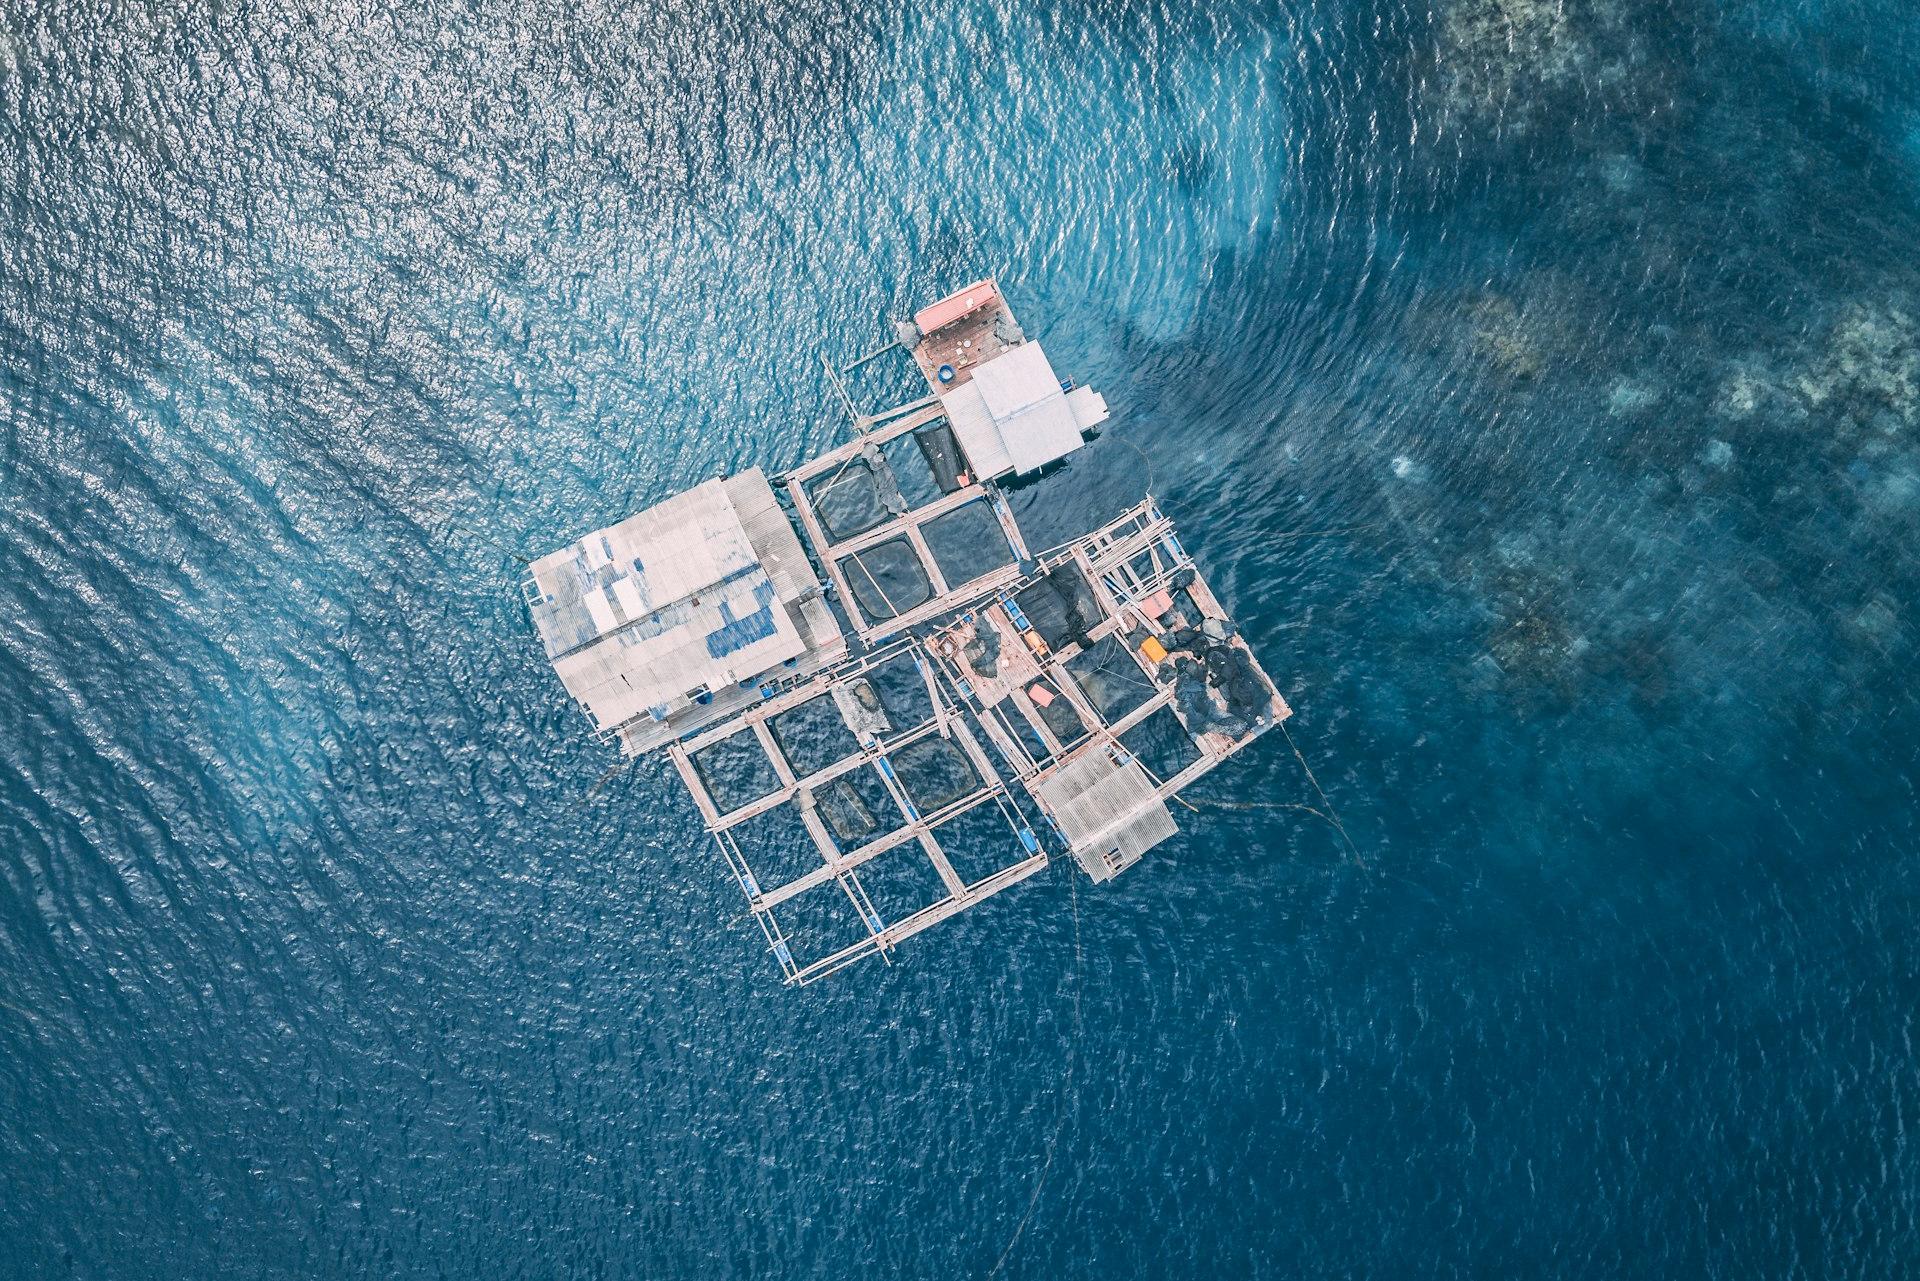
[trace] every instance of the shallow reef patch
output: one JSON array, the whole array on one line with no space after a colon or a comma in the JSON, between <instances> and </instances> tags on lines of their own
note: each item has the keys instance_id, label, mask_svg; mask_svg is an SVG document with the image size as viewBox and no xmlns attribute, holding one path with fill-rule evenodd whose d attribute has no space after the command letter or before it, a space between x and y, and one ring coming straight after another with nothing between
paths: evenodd
<instances>
[{"instance_id":1,"label":"shallow reef patch","mask_svg":"<svg viewBox=\"0 0 1920 1281\"><path fill-rule=\"evenodd\" d=\"M1850 303L1828 334L1825 344L1790 384L1810 409L1835 413L1858 422L1872 421L1887 413L1899 427L1910 427L1920 420L1920 325L1916 325L1916 310L1901 300Z\"/></svg>"},{"instance_id":2,"label":"shallow reef patch","mask_svg":"<svg viewBox=\"0 0 1920 1281\"><path fill-rule=\"evenodd\" d=\"M1436 57L1446 106L1453 112L1523 132L1534 126L1547 100L1565 89L1617 99L1631 97L1637 70L1647 60L1623 6L1609 1L1573 3L1568 0L1455 0L1440 19Z\"/></svg>"}]
</instances>

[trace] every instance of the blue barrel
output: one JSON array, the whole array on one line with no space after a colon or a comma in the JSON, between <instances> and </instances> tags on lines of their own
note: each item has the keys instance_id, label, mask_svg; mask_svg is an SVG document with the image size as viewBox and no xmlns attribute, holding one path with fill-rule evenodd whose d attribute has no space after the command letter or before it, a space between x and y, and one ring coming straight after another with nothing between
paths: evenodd
<instances>
[{"instance_id":1,"label":"blue barrel","mask_svg":"<svg viewBox=\"0 0 1920 1281\"><path fill-rule=\"evenodd\" d=\"M946 364L942 364L937 371L937 377L939 382L943 383L949 383L954 379L956 372L952 365Z\"/></svg>"}]
</instances>

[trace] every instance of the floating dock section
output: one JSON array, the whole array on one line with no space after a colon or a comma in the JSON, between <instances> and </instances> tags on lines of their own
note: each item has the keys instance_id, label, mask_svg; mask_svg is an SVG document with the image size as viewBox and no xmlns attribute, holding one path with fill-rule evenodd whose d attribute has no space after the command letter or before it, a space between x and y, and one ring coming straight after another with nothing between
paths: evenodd
<instances>
[{"instance_id":1,"label":"floating dock section","mask_svg":"<svg viewBox=\"0 0 1920 1281\"><path fill-rule=\"evenodd\" d=\"M757 469L696 487L533 563L521 586L550 662L596 728L630 755L667 750L788 982L805 983L869 955L888 957L902 941L1045 868L1051 851L1066 851L1094 881L1109 881L1178 830L1168 799L1292 714L1151 498L1063 547L1030 551L995 480L1041 468L1071 453L1108 414L1099 394L1057 378L1039 343L1026 340L994 280L981 280L921 311L899 333L933 395L878 415L855 415L855 439L771 482Z\"/></svg>"}]
</instances>

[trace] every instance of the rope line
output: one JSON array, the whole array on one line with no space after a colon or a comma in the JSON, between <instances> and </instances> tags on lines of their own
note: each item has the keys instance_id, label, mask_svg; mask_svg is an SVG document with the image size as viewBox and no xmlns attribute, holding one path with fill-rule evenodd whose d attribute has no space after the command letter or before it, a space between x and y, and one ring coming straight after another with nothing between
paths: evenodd
<instances>
[{"instance_id":1,"label":"rope line","mask_svg":"<svg viewBox=\"0 0 1920 1281\"><path fill-rule=\"evenodd\" d=\"M1161 687L1141 678L1137 669L1131 675L1115 670L1106 663L1099 663L1088 674L1089 676L1102 673L1113 676L1121 680L1157 693Z\"/></svg>"},{"instance_id":2,"label":"rope line","mask_svg":"<svg viewBox=\"0 0 1920 1281\"><path fill-rule=\"evenodd\" d=\"M590 802L597 796L599 792L623 770L629 771L638 764L638 757L629 760L619 761L608 767L588 791L585 799Z\"/></svg>"},{"instance_id":3,"label":"rope line","mask_svg":"<svg viewBox=\"0 0 1920 1281\"><path fill-rule=\"evenodd\" d=\"M1141 448L1131 441L1120 437L1115 437L1116 442L1125 446L1137 454L1147 469L1147 482L1144 488L1146 493L1150 498L1153 491L1154 470L1151 460Z\"/></svg>"},{"instance_id":4,"label":"rope line","mask_svg":"<svg viewBox=\"0 0 1920 1281\"><path fill-rule=\"evenodd\" d=\"M1248 811L1265 809L1303 811L1314 815L1338 828L1338 824L1324 811L1316 807L1300 803L1272 802L1241 802L1202 797L1199 804L1230 810ZM1176 793L1173 798L1194 813L1201 813L1200 808Z\"/></svg>"},{"instance_id":5,"label":"rope line","mask_svg":"<svg viewBox=\"0 0 1920 1281\"><path fill-rule=\"evenodd\" d=\"M1289 810L1309 813L1325 821L1336 830L1351 853L1351 861L1362 868L1372 868L1352 840L1302 753L1282 722L1280 726L1303 771L1325 808L1299 803L1271 801L1239 801L1202 797L1199 804L1217 808L1240 811L1271 810ZM1176 792L1172 798L1194 813L1202 813L1199 807Z\"/></svg>"},{"instance_id":6,"label":"rope line","mask_svg":"<svg viewBox=\"0 0 1920 1281\"><path fill-rule=\"evenodd\" d=\"M901 612L892 601L871 571L865 564L860 553L854 553L850 558L862 571L897 619Z\"/></svg>"},{"instance_id":7,"label":"rope line","mask_svg":"<svg viewBox=\"0 0 1920 1281\"><path fill-rule=\"evenodd\" d=\"M857 461L867 463L866 455L863 451L856 451L843 461L826 483L813 492L816 496L831 490L840 483L842 477L853 463ZM872 475L872 466L868 464L869 475Z\"/></svg>"},{"instance_id":8,"label":"rope line","mask_svg":"<svg viewBox=\"0 0 1920 1281\"><path fill-rule=\"evenodd\" d=\"M1326 811L1326 816L1339 833L1351 853L1356 864L1365 868L1367 863L1345 828L1331 802L1319 784L1310 766L1293 739L1283 720L1279 726Z\"/></svg>"}]
</instances>

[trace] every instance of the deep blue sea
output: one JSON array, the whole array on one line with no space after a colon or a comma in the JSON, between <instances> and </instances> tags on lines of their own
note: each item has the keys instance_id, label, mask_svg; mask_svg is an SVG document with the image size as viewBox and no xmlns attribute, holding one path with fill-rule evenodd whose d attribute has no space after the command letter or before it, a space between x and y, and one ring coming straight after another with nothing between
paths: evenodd
<instances>
[{"instance_id":1,"label":"deep blue sea","mask_svg":"<svg viewBox=\"0 0 1920 1281\"><path fill-rule=\"evenodd\" d=\"M1901 1278L1920 1274L1920 10L1909 0L1298 0L1294 3L617 4L588 0L5 1L0 11L0 1275L9 1278ZM890 337L888 318L991 272L1062 371L1107 395L1113 422L1060 472L1013 495L1033 546L1080 533L1152 487L1297 711L1291 732L1354 841L1348 850L1277 734L1198 786L1181 835L1108 887L1066 863L875 962L789 990L665 761L616 772L547 666L513 584L529 557L729 468L791 466L845 437L818 355L851 358Z\"/></svg>"}]
</instances>

